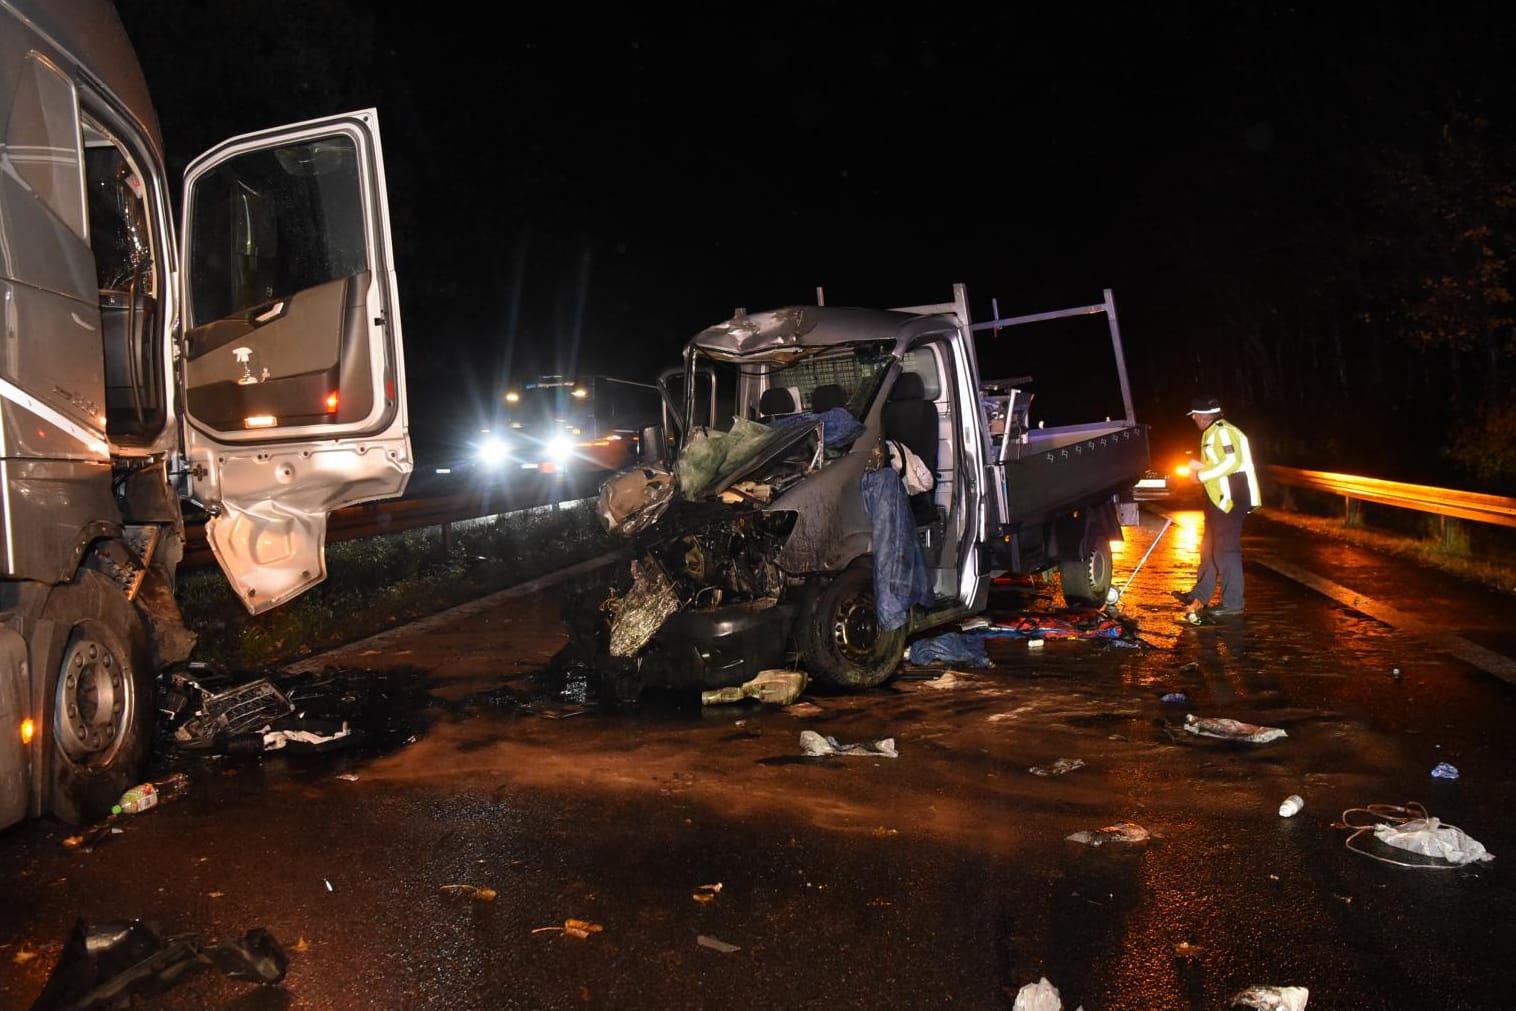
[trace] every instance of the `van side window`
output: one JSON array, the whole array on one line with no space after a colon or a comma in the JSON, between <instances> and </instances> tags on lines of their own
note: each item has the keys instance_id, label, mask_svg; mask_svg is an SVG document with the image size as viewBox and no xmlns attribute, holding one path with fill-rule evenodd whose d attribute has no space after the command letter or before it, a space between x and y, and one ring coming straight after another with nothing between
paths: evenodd
<instances>
[{"instance_id":1,"label":"van side window","mask_svg":"<svg viewBox=\"0 0 1516 1011\"><path fill-rule=\"evenodd\" d=\"M73 84L37 53L30 53L18 80L0 158L43 204L81 240L87 239L80 147L80 128Z\"/></svg>"}]
</instances>

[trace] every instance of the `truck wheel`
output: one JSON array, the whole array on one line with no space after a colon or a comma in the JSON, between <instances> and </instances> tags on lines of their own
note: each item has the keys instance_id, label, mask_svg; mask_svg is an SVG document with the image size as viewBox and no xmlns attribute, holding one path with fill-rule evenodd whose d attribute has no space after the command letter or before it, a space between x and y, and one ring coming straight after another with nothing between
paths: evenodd
<instances>
[{"instance_id":1,"label":"truck wheel","mask_svg":"<svg viewBox=\"0 0 1516 1011\"><path fill-rule=\"evenodd\" d=\"M840 688L854 690L869 688L883 683L894 673L902 659L907 627L887 631L879 629L873 584L872 559L862 558L843 570L819 595L802 631L802 652L809 672L819 679Z\"/></svg>"},{"instance_id":2,"label":"truck wheel","mask_svg":"<svg viewBox=\"0 0 1516 1011\"><path fill-rule=\"evenodd\" d=\"M67 824L82 824L105 816L121 793L136 783L150 753L155 716L154 679L145 632L135 609L113 582L99 572L85 569L72 584L54 588L44 605L41 618L55 622L53 657L57 658L48 674L47 696L51 704L48 812Z\"/></svg>"},{"instance_id":3,"label":"truck wheel","mask_svg":"<svg viewBox=\"0 0 1516 1011\"><path fill-rule=\"evenodd\" d=\"M1104 605L1112 580L1112 557L1109 542L1101 539L1093 542L1089 551L1078 560L1066 560L1060 563L1060 578L1062 594L1068 606Z\"/></svg>"}]
</instances>

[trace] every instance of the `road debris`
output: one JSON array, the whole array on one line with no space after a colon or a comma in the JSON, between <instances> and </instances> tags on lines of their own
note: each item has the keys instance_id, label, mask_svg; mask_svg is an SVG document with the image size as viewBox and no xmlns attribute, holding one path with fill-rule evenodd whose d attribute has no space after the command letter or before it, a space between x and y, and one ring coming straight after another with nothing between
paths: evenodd
<instances>
[{"instance_id":1,"label":"road debris","mask_svg":"<svg viewBox=\"0 0 1516 1011\"><path fill-rule=\"evenodd\" d=\"M1189 696L1183 692L1168 692L1160 696L1160 702L1168 704L1188 704L1190 700Z\"/></svg>"},{"instance_id":2,"label":"road debris","mask_svg":"<svg viewBox=\"0 0 1516 1011\"><path fill-rule=\"evenodd\" d=\"M692 899L698 902L705 903L710 903L722 891L723 885L720 881L715 883L698 886L697 890L692 895Z\"/></svg>"},{"instance_id":3,"label":"road debris","mask_svg":"<svg viewBox=\"0 0 1516 1011\"><path fill-rule=\"evenodd\" d=\"M604 928L601 924L576 918L567 918L562 925L558 925L536 928L531 931L532 934L551 933L557 933L583 940L593 934L602 932Z\"/></svg>"},{"instance_id":4,"label":"road debris","mask_svg":"<svg viewBox=\"0 0 1516 1011\"><path fill-rule=\"evenodd\" d=\"M1244 1007L1264 1011L1305 1011L1309 992L1306 987L1253 985L1235 995L1230 1002L1230 1007Z\"/></svg>"},{"instance_id":5,"label":"road debris","mask_svg":"<svg viewBox=\"0 0 1516 1011\"><path fill-rule=\"evenodd\" d=\"M270 985L284 980L289 957L276 939L263 928L253 928L241 937L209 945L190 934L161 936L156 929L139 920L93 924L80 919L71 930L54 970L30 1011L84 1011L127 1006L133 997L160 994L205 968L215 968L232 980Z\"/></svg>"},{"instance_id":6,"label":"road debris","mask_svg":"<svg viewBox=\"0 0 1516 1011\"><path fill-rule=\"evenodd\" d=\"M1186 715L1184 729L1190 733L1201 736L1253 743L1265 743L1288 736L1284 729L1268 727L1222 717L1198 717L1192 713Z\"/></svg>"},{"instance_id":7,"label":"road debris","mask_svg":"<svg viewBox=\"0 0 1516 1011\"><path fill-rule=\"evenodd\" d=\"M886 738L866 743L842 744L834 737L828 736L824 737L815 731L806 730L800 733L800 746L805 755L812 757L822 757L834 755L853 755L898 758L898 751L893 738Z\"/></svg>"},{"instance_id":8,"label":"road debris","mask_svg":"<svg viewBox=\"0 0 1516 1011\"><path fill-rule=\"evenodd\" d=\"M1012 1011L1062 1011L1063 1007L1060 992L1044 976L1036 983L1032 983L1022 986L1016 995ZM1082 1006L1078 1011L1083 1011Z\"/></svg>"},{"instance_id":9,"label":"road debris","mask_svg":"<svg viewBox=\"0 0 1516 1011\"><path fill-rule=\"evenodd\" d=\"M1333 826L1352 830L1344 844L1350 849L1385 863L1415 869L1453 869L1466 864L1491 861L1495 858L1484 846L1457 827L1428 814L1421 804L1412 802L1405 805L1375 804L1343 811L1341 821ZM1363 839L1367 836L1388 847L1424 858L1418 861L1407 861L1388 855L1389 851L1374 853Z\"/></svg>"},{"instance_id":10,"label":"road debris","mask_svg":"<svg viewBox=\"0 0 1516 1011\"><path fill-rule=\"evenodd\" d=\"M984 638L976 633L951 632L911 642L905 659L911 664L925 666L936 664L961 664L968 667L985 668L993 666L989 658Z\"/></svg>"},{"instance_id":11,"label":"road debris","mask_svg":"<svg viewBox=\"0 0 1516 1011\"><path fill-rule=\"evenodd\" d=\"M1458 768L1447 762L1440 762L1435 766L1431 772L1431 777L1448 780L1455 780L1459 778L1460 774Z\"/></svg>"},{"instance_id":12,"label":"road debris","mask_svg":"<svg viewBox=\"0 0 1516 1011\"><path fill-rule=\"evenodd\" d=\"M1150 832L1141 826L1131 822L1120 822L1095 830L1084 830L1073 833L1065 838L1069 841L1073 841L1097 847L1109 842L1128 843L1138 843L1147 841L1150 837Z\"/></svg>"},{"instance_id":13,"label":"road debris","mask_svg":"<svg viewBox=\"0 0 1516 1011\"><path fill-rule=\"evenodd\" d=\"M453 884L440 886L441 891L448 894L466 897L477 901L490 902L494 901L497 896L496 890L486 887L481 887L469 884Z\"/></svg>"},{"instance_id":14,"label":"road debris","mask_svg":"<svg viewBox=\"0 0 1516 1011\"><path fill-rule=\"evenodd\" d=\"M1298 795L1290 795L1279 805L1279 815L1282 817L1291 817L1297 813L1303 808L1304 804L1303 798Z\"/></svg>"},{"instance_id":15,"label":"road debris","mask_svg":"<svg viewBox=\"0 0 1516 1011\"><path fill-rule=\"evenodd\" d=\"M1078 758L1060 758L1049 765L1031 767L1028 771L1034 775L1045 777L1058 776L1074 770L1085 767L1085 761Z\"/></svg>"},{"instance_id":16,"label":"road debris","mask_svg":"<svg viewBox=\"0 0 1516 1011\"><path fill-rule=\"evenodd\" d=\"M798 700L808 683L808 677L804 671L771 669L759 672L755 677L740 685L708 690L701 692L702 705L738 702L752 697L764 703L786 706Z\"/></svg>"},{"instance_id":17,"label":"road debris","mask_svg":"<svg viewBox=\"0 0 1516 1011\"><path fill-rule=\"evenodd\" d=\"M725 954L733 953L742 950L739 946L730 944L712 936L702 934L697 936L697 945Z\"/></svg>"}]
</instances>

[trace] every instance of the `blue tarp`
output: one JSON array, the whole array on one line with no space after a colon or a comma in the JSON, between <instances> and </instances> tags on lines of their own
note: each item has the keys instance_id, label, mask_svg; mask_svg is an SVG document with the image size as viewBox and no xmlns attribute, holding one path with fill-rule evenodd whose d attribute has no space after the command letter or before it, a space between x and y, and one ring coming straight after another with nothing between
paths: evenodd
<instances>
[{"instance_id":1,"label":"blue tarp","mask_svg":"<svg viewBox=\"0 0 1516 1011\"><path fill-rule=\"evenodd\" d=\"M948 663L962 666L991 667L984 638L973 633L955 632L915 641L909 646L908 659L911 664L928 665L936 663Z\"/></svg>"},{"instance_id":2,"label":"blue tarp","mask_svg":"<svg viewBox=\"0 0 1516 1011\"><path fill-rule=\"evenodd\" d=\"M823 425L823 443L828 449L846 445L856 440L865 430L864 426L847 408L837 407L818 413L806 412L780 417L768 422L769 427L777 429L799 423L808 423L813 424L819 419Z\"/></svg>"},{"instance_id":3,"label":"blue tarp","mask_svg":"<svg viewBox=\"0 0 1516 1011\"><path fill-rule=\"evenodd\" d=\"M934 600L928 571L917 540L915 520L900 476L888 467L864 472L862 479L863 498L872 521L874 560L874 587L879 625L883 630L890 631L905 625L912 605L930 605Z\"/></svg>"}]
</instances>

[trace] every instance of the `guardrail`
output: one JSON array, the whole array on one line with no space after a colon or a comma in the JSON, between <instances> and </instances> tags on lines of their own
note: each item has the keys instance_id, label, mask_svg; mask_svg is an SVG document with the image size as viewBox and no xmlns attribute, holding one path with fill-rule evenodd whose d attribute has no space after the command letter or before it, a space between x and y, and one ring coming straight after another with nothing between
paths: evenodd
<instances>
[{"instance_id":1,"label":"guardrail","mask_svg":"<svg viewBox=\"0 0 1516 1011\"><path fill-rule=\"evenodd\" d=\"M1361 524L1361 503L1369 502L1436 515L1442 519L1442 538L1445 546L1454 549L1467 549L1467 533L1461 530L1457 521L1469 521L1516 528L1516 499L1472 492L1382 480L1361 476L1299 469L1273 465L1265 467L1266 474L1277 484L1339 495L1345 500L1345 521L1351 526Z\"/></svg>"}]
</instances>

